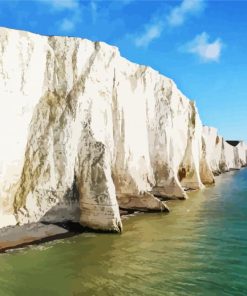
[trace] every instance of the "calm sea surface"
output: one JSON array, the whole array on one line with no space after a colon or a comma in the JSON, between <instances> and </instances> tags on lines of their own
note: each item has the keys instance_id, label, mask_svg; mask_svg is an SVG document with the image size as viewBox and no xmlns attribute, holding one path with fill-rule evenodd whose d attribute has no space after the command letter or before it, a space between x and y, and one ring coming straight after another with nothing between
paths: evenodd
<instances>
[{"instance_id":1,"label":"calm sea surface","mask_svg":"<svg viewBox=\"0 0 247 296\"><path fill-rule=\"evenodd\" d=\"M109 295L119 296L124 295L206 295L210 296L219 295L247 295L247 168L237 172L227 173L217 178L217 185L196 193L190 193L190 200L169 203L172 211L169 215L159 214L148 214L132 217L124 221L124 231L123 235L88 233L72 238L45 244L41 246L32 247L0 255L0 296L43 296L98 295L102 296Z\"/></svg>"}]
</instances>

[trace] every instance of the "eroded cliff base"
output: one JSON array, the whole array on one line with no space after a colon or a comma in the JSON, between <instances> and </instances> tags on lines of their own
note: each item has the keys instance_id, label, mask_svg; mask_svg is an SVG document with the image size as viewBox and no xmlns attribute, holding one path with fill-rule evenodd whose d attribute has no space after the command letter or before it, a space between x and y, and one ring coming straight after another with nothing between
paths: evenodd
<instances>
[{"instance_id":1,"label":"eroded cliff base","mask_svg":"<svg viewBox=\"0 0 247 296\"><path fill-rule=\"evenodd\" d=\"M105 230L97 230L89 228L83 226L78 222L68 221L58 222L59 223L43 222L31 223L23 225L10 226L0 229L0 253L4 253L9 252L16 249L18 250L29 246L45 244L45 243L68 238L82 234L90 233L94 232L99 233L105 233ZM146 215L147 222L149 217L147 213L154 213L161 212L156 210L152 211L152 210L141 209L137 210L134 206L132 209L120 209L121 218L123 222L127 219L131 219L131 217L139 215ZM171 208L171 216L174 203L176 199L166 198L168 202L167 208ZM210 184L212 185L207 185L207 187L215 186L215 184ZM169 213L165 209L164 213ZM190 195L190 192L194 192L194 190L187 193Z\"/></svg>"}]
</instances>

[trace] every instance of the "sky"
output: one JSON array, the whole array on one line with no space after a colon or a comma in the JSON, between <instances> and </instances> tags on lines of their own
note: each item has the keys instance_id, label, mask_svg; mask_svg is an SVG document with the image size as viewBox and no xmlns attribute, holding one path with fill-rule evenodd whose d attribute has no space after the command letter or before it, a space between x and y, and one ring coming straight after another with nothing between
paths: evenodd
<instances>
[{"instance_id":1,"label":"sky","mask_svg":"<svg viewBox=\"0 0 247 296\"><path fill-rule=\"evenodd\" d=\"M243 139L247 142L247 1L227 0L223 1L203 0L138 1L130 0L100 1L92 0L88 1L76 0L35 0L31 1L19 0L0 0L0 26L24 30L46 35L53 35L72 36L89 39L95 41L103 41L120 48L121 55L134 62L150 66L164 75L173 79L179 88L188 98L195 100L203 124L216 127L226 139Z\"/></svg>"}]
</instances>

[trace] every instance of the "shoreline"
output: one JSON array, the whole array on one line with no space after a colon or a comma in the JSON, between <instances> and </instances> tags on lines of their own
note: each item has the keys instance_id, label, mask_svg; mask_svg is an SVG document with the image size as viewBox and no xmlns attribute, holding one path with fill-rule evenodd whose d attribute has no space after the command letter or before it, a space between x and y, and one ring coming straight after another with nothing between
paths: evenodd
<instances>
[{"instance_id":1,"label":"shoreline","mask_svg":"<svg viewBox=\"0 0 247 296\"><path fill-rule=\"evenodd\" d=\"M42 222L38 222L27 224L22 225L8 226L0 229L0 254L6 253L10 250L18 249L29 246L34 245L39 245L48 242L76 236L83 233L107 233L99 230L93 230L89 228L81 226L78 222L64 221L65 222L52 223ZM135 216L143 212L131 210L129 211L125 210L121 210L121 217L123 220L129 217Z\"/></svg>"},{"instance_id":2,"label":"shoreline","mask_svg":"<svg viewBox=\"0 0 247 296\"><path fill-rule=\"evenodd\" d=\"M0 229L0 254L6 253L10 250L14 250L33 245L40 245L49 242L66 238L73 237L79 235L83 233L106 233L102 231L93 230L89 228L81 226L78 222L64 221L65 222L52 223L42 222L38 222L27 224L22 225L8 226ZM120 213L122 220L128 219L128 218L142 214L146 214L150 212L148 212L137 210L131 209L133 210L121 209L120 207ZM175 201L182 201L182 199L171 199L169 198L165 200L170 204ZM218 184L217 183L204 187L209 188ZM239 170L246 168L246 165ZM238 169L233 171L239 171ZM165 211L164 214L168 214ZM228 171L232 172L233 170ZM194 192L195 190L190 191Z\"/></svg>"},{"instance_id":3,"label":"shoreline","mask_svg":"<svg viewBox=\"0 0 247 296\"><path fill-rule=\"evenodd\" d=\"M20 226L11 226L0 229L0 253L5 253L9 250L17 249L25 247L31 245L37 245L56 240L74 236L82 232L71 229L67 223L55 224L50 224L39 222L35 223L31 223Z\"/></svg>"}]
</instances>

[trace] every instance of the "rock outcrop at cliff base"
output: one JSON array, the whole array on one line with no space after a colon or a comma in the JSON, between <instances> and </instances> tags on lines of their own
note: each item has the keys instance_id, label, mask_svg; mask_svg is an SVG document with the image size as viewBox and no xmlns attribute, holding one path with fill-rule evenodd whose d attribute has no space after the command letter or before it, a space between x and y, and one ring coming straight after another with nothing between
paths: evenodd
<instances>
[{"instance_id":1,"label":"rock outcrop at cliff base","mask_svg":"<svg viewBox=\"0 0 247 296\"><path fill-rule=\"evenodd\" d=\"M0 153L0 227L39 221L48 221L55 222L68 220L79 222L84 226L99 230L118 232L122 229L119 208L135 210L168 211L163 200L167 198L187 198L186 190L203 188L205 184L215 183L214 175L246 165L247 161L246 155L247 147L243 142L234 147L224 141L214 128L203 127L194 102L186 98L178 89L173 81L150 68L132 63L120 56L118 49L101 42L92 42L85 39L62 37L47 37L26 32L0 28L0 134L1 138Z\"/></svg>"}]
</instances>

